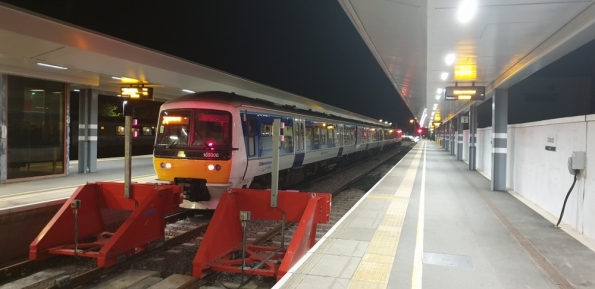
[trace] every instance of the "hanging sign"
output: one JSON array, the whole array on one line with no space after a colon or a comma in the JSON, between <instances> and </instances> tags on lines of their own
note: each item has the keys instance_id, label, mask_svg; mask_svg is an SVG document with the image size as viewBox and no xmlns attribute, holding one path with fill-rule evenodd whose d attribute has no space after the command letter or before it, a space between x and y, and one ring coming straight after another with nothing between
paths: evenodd
<instances>
[{"instance_id":1,"label":"hanging sign","mask_svg":"<svg viewBox=\"0 0 595 289\"><path fill-rule=\"evenodd\" d=\"M470 101L481 100L485 100L485 86L452 86L445 88L445 100L461 100Z\"/></svg>"}]
</instances>

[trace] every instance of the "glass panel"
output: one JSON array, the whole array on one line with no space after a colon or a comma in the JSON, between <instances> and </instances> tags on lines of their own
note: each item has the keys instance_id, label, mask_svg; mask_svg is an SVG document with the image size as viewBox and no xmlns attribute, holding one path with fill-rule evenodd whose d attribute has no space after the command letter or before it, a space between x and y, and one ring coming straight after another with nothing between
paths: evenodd
<instances>
[{"instance_id":1,"label":"glass panel","mask_svg":"<svg viewBox=\"0 0 595 289\"><path fill-rule=\"evenodd\" d=\"M7 157L8 165L7 178L12 179L60 174L64 174L64 118L64 103L65 87L63 83L12 76L8 76L8 108L7 119L8 142Z\"/></svg>"},{"instance_id":2,"label":"glass panel","mask_svg":"<svg viewBox=\"0 0 595 289\"><path fill-rule=\"evenodd\" d=\"M211 148L211 150L215 148L226 149L232 144L230 143L231 137L231 116L230 112L210 110L200 110L195 113L195 117L193 133L192 146L196 146L200 149Z\"/></svg>"},{"instance_id":3,"label":"glass panel","mask_svg":"<svg viewBox=\"0 0 595 289\"><path fill-rule=\"evenodd\" d=\"M172 111L163 111L160 116L159 123L159 127L156 140L156 145L165 145L169 147L181 146L187 146L189 137L189 127L191 112L190 110L174 110Z\"/></svg>"},{"instance_id":4,"label":"glass panel","mask_svg":"<svg viewBox=\"0 0 595 289\"><path fill-rule=\"evenodd\" d=\"M284 153L293 153L293 146L294 148L293 139L294 136L293 131L293 126L289 126L285 125L287 126L283 129L283 134L285 139L282 143L281 150Z\"/></svg>"}]
</instances>

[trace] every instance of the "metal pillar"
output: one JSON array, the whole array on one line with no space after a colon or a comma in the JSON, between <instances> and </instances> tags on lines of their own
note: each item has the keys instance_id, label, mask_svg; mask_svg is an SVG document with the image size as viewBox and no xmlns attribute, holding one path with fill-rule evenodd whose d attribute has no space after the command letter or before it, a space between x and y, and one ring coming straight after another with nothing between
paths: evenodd
<instances>
[{"instance_id":1,"label":"metal pillar","mask_svg":"<svg viewBox=\"0 0 595 289\"><path fill-rule=\"evenodd\" d=\"M507 156L507 128L508 122L507 118L508 114L508 89L496 89L492 101L492 142L493 146L492 159L491 182L491 189L495 191L506 191L506 178Z\"/></svg>"},{"instance_id":2,"label":"metal pillar","mask_svg":"<svg viewBox=\"0 0 595 289\"><path fill-rule=\"evenodd\" d=\"M449 134L450 121L447 121L444 125L444 147L448 152L450 149L450 132Z\"/></svg>"},{"instance_id":3,"label":"metal pillar","mask_svg":"<svg viewBox=\"0 0 595 289\"><path fill-rule=\"evenodd\" d=\"M79 93L79 119L78 130L79 134L78 139L78 173L86 173L97 172L97 141L98 105L98 96L97 91L89 89L81 89Z\"/></svg>"},{"instance_id":4,"label":"metal pillar","mask_svg":"<svg viewBox=\"0 0 595 289\"><path fill-rule=\"evenodd\" d=\"M451 155L455 155L455 129L454 131L455 126L454 121L456 119L452 118L450 124L450 153Z\"/></svg>"},{"instance_id":5,"label":"metal pillar","mask_svg":"<svg viewBox=\"0 0 595 289\"><path fill-rule=\"evenodd\" d=\"M457 160L462 161L463 159L463 131L462 116L460 115L458 115L457 120L458 118L457 134L458 132L457 141Z\"/></svg>"},{"instance_id":6,"label":"metal pillar","mask_svg":"<svg viewBox=\"0 0 595 289\"><path fill-rule=\"evenodd\" d=\"M73 140L70 139L70 130L74 128L70 128L71 118L71 114L70 97L72 97L70 93L70 85L65 83L65 89L64 98L65 116L64 131L66 136L65 139L64 149L65 153L64 173L69 176L70 172L70 145Z\"/></svg>"},{"instance_id":7,"label":"metal pillar","mask_svg":"<svg viewBox=\"0 0 595 289\"><path fill-rule=\"evenodd\" d=\"M473 104L470 108L470 130L469 139L470 137L469 144L469 170L476 170L476 144L477 122L477 114L478 108L477 104Z\"/></svg>"},{"instance_id":8,"label":"metal pillar","mask_svg":"<svg viewBox=\"0 0 595 289\"><path fill-rule=\"evenodd\" d=\"M272 136L273 148L272 172L271 173L272 177L271 184L271 207L277 207L278 201L278 190L279 168L279 149L280 139L281 119L274 119Z\"/></svg>"},{"instance_id":9,"label":"metal pillar","mask_svg":"<svg viewBox=\"0 0 595 289\"><path fill-rule=\"evenodd\" d=\"M7 140L8 136L7 127L7 118L8 104L7 97L8 99L7 90L7 75L0 74L0 183L5 183L7 180L7 168L8 170L7 161Z\"/></svg>"}]
</instances>

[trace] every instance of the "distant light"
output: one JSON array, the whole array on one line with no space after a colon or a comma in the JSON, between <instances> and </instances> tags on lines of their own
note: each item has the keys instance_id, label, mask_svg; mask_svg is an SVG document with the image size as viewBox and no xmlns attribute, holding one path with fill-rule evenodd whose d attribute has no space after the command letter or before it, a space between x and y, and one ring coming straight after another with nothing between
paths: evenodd
<instances>
[{"instance_id":1,"label":"distant light","mask_svg":"<svg viewBox=\"0 0 595 289\"><path fill-rule=\"evenodd\" d=\"M447 72L443 72L442 74L441 72L441 78L442 80L446 80L447 79L449 74Z\"/></svg>"},{"instance_id":2,"label":"distant light","mask_svg":"<svg viewBox=\"0 0 595 289\"><path fill-rule=\"evenodd\" d=\"M188 93L195 93L195 91L184 89L181 90Z\"/></svg>"},{"instance_id":3,"label":"distant light","mask_svg":"<svg viewBox=\"0 0 595 289\"><path fill-rule=\"evenodd\" d=\"M437 90L437 94L441 94L443 90L442 88L438 88Z\"/></svg>"},{"instance_id":4,"label":"distant light","mask_svg":"<svg viewBox=\"0 0 595 289\"><path fill-rule=\"evenodd\" d=\"M379 122L382 122L382 119L380 119Z\"/></svg>"},{"instance_id":5,"label":"distant light","mask_svg":"<svg viewBox=\"0 0 595 289\"><path fill-rule=\"evenodd\" d=\"M37 63L37 65L53 68L57 69L61 69L65 70L69 68L59 66L53 65L42 63Z\"/></svg>"},{"instance_id":6,"label":"distant light","mask_svg":"<svg viewBox=\"0 0 595 289\"><path fill-rule=\"evenodd\" d=\"M388 121L385 121L385 124L388 124Z\"/></svg>"},{"instance_id":7,"label":"distant light","mask_svg":"<svg viewBox=\"0 0 595 289\"><path fill-rule=\"evenodd\" d=\"M120 80L123 78L119 77L112 76L112 79Z\"/></svg>"},{"instance_id":8,"label":"distant light","mask_svg":"<svg viewBox=\"0 0 595 289\"><path fill-rule=\"evenodd\" d=\"M440 100L441 99L441 95L436 95L436 100Z\"/></svg>"},{"instance_id":9,"label":"distant light","mask_svg":"<svg viewBox=\"0 0 595 289\"><path fill-rule=\"evenodd\" d=\"M81 90L77 89L74 89L75 92L79 92Z\"/></svg>"},{"instance_id":10,"label":"distant light","mask_svg":"<svg viewBox=\"0 0 595 289\"><path fill-rule=\"evenodd\" d=\"M434 104L433 106L435 109L438 105L439 104Z\"/></svg>"},{"instance_id":11,"label":"distant light","mask_svg":"<svg viewBox=\"0 0 595 289\"><path fill-rule=\"evenodd\" d=\"M446 55L445 59L445 63L448 65L452 65L454 62L456 57L455 54L451 54L453 53Z\"/></svg>"},{"instance_id":12,"label":"distant light","mask_svg":"<svg viewBox=\"0 0 595 289\"><path fill-rule=\"evenodd\" d=\"M475 13L477 6L476 2L473 0L466 0L462 1L458 9L457 13L457 17L460 23L467 23L472 18Z\"/></svg>"}]
</instances>

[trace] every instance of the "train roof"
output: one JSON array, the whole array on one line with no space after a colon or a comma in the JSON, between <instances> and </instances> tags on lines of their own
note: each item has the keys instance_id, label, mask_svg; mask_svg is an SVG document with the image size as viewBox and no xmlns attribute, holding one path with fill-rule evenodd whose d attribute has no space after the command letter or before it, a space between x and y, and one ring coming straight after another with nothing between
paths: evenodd
<instances>
[{"instance_id":1,"label":"train roof","mask_svg":"<svg viewBox=\"0 0 595 289\"><path fill-rule=\"evenodd\" d=\"M208 92L200 92L186 95L167 101L165 104L194 100L211 100L232 103L237 106L246 105L270 109L283 110L293 110L297 113L320 117L335 118L347 121L355 121L371 125L387 127L389 126L378 121L378 120L355 113L329 105L302 97L298 97L301 102L297 102L281 99L271 98L271 100L265 99L247 97L233 93L218 91L212 91Z\"/></svg>"}]
</instances>

